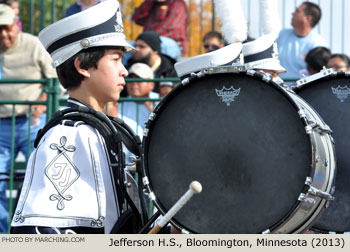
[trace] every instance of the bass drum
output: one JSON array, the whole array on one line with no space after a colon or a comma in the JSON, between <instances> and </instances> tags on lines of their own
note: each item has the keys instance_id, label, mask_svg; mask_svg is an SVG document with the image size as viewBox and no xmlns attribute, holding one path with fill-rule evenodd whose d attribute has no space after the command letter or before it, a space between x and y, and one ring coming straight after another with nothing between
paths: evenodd
<instances>
[{"instance_id":1,"label":"bass drum","mask_svg":"<svg viewBox=\"0 0 350 252\"><path fill-rule=\"evenodd\" d=\"M191 181L196 180L202 184L203 190L199 195L195 195L175 216L170 222L184 232L199 233L300 233L307 229L320 213L326 203L331 197L330 193L335 169L334 155L332 142L328 133L321 134L317 129L317 125L311 125L309 121L318 121L321 127L323 123L316 113L308 114L312 109L305 103L308 110L303 110L285 90L270 80L269 76L257 72L210 74L193 74L189 81L184 81L159 103L147 124L143 141L143 153L142 158L146 190L161 213L165 214L188 188Z\"/></svg>"},{"instance_id":2,"label":"bass drum","mask_svg":"<svg viewBox=\"0 0 350 252\"><path fill-rule=\"evenodd\" d=\"M315 75L300 81L298 86L294 91L309 103L313 108L317 110L324 120L330 126L334 133L332 135L335 139L337 162L337 177L335 183L335 199L313 226L312 229L319 232L326 233L332 232L341 233L350 232L350 186L349 182L350 174L350 160L348 151L350 150L350 142L348 138L350 134L350 77L344 73L336 73L327 69Z\"/></svg>"}]
</instances>

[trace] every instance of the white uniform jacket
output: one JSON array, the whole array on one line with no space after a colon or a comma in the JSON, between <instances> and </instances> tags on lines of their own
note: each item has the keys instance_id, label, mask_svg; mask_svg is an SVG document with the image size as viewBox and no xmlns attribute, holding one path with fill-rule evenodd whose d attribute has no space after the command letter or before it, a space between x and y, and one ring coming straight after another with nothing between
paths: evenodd
<instances>
[{"instance_id":1,"label":"white uniform jacket","mask_svg":"<svg viewBox=\"0 0 350 252\"><path fill-rule=\"evenodd\" d=\"M117 205L117 198L111 174L110 161L107 154L105 142L97 130L83 122L76 122L68 126L63 123L52 128L43 136L38 146L31 155L28 163L22 190L12 222L12 226L37 226L60 227L79 227L105 228L105 233L109 233L120 215ZM69 99L67 104L85 105L75 100Z\"/></svg>"}]
</instances>

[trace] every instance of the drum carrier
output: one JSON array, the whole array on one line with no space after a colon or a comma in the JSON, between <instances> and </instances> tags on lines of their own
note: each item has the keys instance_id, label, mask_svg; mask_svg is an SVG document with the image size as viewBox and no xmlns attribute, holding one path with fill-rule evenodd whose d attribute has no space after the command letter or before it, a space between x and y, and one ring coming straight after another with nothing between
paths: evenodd
<instances>
[{"instance_id":1,"label":"drum carrier","mask_svg":"<svg viewBox=\"0 0 350 252\"><path fill-rule=\"evenodd\" d=\"M126 175L124 171L126 165L123 151L123 144L132 153L136 156L136 172L140 177L142 173L140 165L141 142L138 136L134 134L131 128L119 118L107 116L102 113L86 107L80 106L77 108L67 108L61 111L57 111L48 122L43 129L40 130L35 140L34 147L37 147L41 139L49 129L59 124L64 120L78 121L82 121L96 129L102 136L106 144L111 162L112 174L118 197L120 211L121 215L113 228L111 233L137 233L147 220L147 213L145 203L142 196L143 194L142 189L143 185L141 180L138 181L138 189L132 188L132 181ZM140 203L140 208L136 207L135 198L139 197Z\"/></svg>"}]
</instances>

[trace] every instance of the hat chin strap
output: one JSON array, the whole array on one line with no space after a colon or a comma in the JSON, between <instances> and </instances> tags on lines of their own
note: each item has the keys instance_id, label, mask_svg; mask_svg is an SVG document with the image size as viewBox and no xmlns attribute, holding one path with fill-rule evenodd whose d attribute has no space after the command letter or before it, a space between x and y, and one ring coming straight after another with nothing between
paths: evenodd
<instances>
[{"instance_id":1,"label":"hat chin strap","mask_svg":"<svg viewBox=\"0 0 350 252\"><path fill-rule=\"evenodd\" d=\"M100 42L110 39L123 39L125 42L125 35L120 33L110 33L108 34L98 35L93 37L87 38L81 40L65 46L61 48L55 52L51 53L53 54L52 58L54 59L51 65L55 68L82 50L85 49L97 46L109 46L108 44L103 44ZM72 49L63 54L57 57L56 56L55 54L58 54L60 50L62 50L66 48L70 48ZM119 46L126 47L127 51L131 51L132 49L131 45L128 47L124 44L123 46L120 42L120 45L114 44L116 45L110 44L110 46Z\"/></svg>"},{"instance_id":2,"label":"hat chin strap","mask_svg":"<svg viewBox=\"0 0 350 252\"><path fill-rule=\"evenodd\" d=\"M245 63L246 68L248 69L252 69L264 67L264 65L269 64L267 63L272 63L280 65L279 60L275 58L270 58L268 59L264 59L248 63ZM272 68L271 70L273 70Z\"/></svg>"}]
</instances>

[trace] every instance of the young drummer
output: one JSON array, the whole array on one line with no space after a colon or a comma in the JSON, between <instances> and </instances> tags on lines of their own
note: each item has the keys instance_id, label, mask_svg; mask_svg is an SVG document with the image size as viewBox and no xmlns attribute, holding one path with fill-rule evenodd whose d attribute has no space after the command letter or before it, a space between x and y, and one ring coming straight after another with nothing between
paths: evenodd
<instances>
[{"instance_id":1,"label":"young drummer","mask_svg":"<svg viewBox=\"0 0 350 252\"><path fill-rule=\"evenodd\" d=\"M104 137L93 127L82 121L62 121L44 134L35 150L30 157L22 190L12 223L12 233L111 233L115 224L123 213L124 206L118 190L118 180L113 180L113 164L120 162L117 156L113 157ZM51 55L61 84L69 91L68 108L84 107L96 112L105 112L105 103L117 101L125 85L125 78L128 74L122 63L123 54L134 49L127 43L124 33L121 14L118 1L112 0L106 0L84 11L61 20L51 25L40 32L39 39Z\"/></svg>"}]
</instances>

